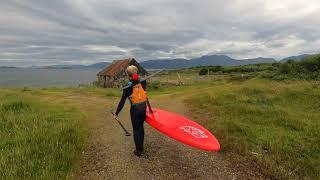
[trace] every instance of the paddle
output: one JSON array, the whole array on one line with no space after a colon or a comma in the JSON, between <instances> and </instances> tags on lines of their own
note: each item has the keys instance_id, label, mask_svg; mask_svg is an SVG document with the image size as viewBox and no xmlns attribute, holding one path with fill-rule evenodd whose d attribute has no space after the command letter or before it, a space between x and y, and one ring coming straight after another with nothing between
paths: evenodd
<instances>
[{"instance_id":1,"label":"paddle","mask_svg":"<svg viewBox=\"0 0 320 180\"><path fill-rule=\"evenodd\" d=\"M153 114L153 110L152 109L149 101L147 97L147 104L149 109L151 113L152 114Z\"/></svg>"},{"instance_id":2,"label":"paddle","mask_svg":"<svg viewBox=\"0 0 320 180\"><path fill-rule=\"evenodd\" d=\"M145 81L150 78L156 75L157 74L158 74L164 70L160 70L148 76L141 80L139 81L141 82ZM128 85L124 87L120 90L123 90L132 86L133 85Z\"/></svg>"},{"instance_id":3,"label":"paddle","mask_svg":"<svg viewBox=\"0 0 320 180\"><path fill-rule=\"evenodd\" d=\"M131 135L125 128L122 124L118 119L117 117L113 118L117 121L122 128L125 133L125 136L131 136ZM114 112L111 110L110 111L113 116L115 116Z\"/></svg>"}]
</instances>

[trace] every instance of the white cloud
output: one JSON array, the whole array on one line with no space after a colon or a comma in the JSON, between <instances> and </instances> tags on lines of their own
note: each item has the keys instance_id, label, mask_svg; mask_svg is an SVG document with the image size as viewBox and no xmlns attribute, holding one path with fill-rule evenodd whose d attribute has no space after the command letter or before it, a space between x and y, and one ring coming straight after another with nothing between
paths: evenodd
<instances>
[{"instance_id":1,"label":"white cloud","mask_svg":"<svg viewBox=\"0 0 320 180\"><path fill-rule=\"evenodd\" d=\"M92 45L87 45L83 47L89 50L89 51L100 52L112 52L116 51L123 52L127 52L127 50L126 49L115 46L108 46Z\"/></svg>"}]
</instances>

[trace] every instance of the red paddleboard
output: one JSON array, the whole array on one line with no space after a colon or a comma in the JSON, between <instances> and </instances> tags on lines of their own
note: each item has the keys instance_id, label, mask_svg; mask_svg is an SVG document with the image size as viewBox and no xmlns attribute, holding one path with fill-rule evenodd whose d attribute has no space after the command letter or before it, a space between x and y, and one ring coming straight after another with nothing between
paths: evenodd
<instances>
[{"instance_id":1,"label":"red paddleboard","mask_svg":"<svg viewBox=\"0 0 320 180\"><path fill-rule=\"evenodd\" d=\"M186 144L203 150L212 151L220 151L220 145L218 141L210 132L200 125L193 121L185 117L178 114L166 111L160 109L152 108L153 112L152 114L148 109L147 114L146 122L153 127L164 134L174 139Z\"/></svg>"}]
</instances>

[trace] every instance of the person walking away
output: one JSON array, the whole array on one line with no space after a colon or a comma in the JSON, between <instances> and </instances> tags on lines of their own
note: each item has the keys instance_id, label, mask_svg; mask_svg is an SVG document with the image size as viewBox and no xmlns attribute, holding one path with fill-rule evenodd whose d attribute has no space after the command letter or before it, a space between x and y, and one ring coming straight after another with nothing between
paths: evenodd
<instances>
[{"instance_id":1,"label":"person walking away","mask_svg":"<svg viewBox=\"0 0 320 180\"><path fill-rule=\"evenodd\" d=\"M136 149L134 150L134 154L139 157L143 154L144 150L143 145L144 147L144 122L146 118L146 104L147 98L146 85L146 81L140 82L140 79L138 73L138 69L136 66L132 65L127 67L126 72L128 76L129 81L128 83L129 87L123 90L123 93L120 101L118 105L117 110L115 114L116 118L122 109L124 105L127 98L129 99L131 105L130 112L131 120L133 129L134 139Z\"/></svg>"}]
</instances>

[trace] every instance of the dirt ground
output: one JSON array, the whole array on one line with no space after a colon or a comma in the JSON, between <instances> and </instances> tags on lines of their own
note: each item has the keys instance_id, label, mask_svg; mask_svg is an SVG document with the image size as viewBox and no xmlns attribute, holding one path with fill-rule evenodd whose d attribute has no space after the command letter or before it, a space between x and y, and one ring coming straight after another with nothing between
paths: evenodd
<instances>
[{"instance_id":1,"label":"dirt ground","mask_svg":"<svg viewBox=\"0 0 320 180\"><path fill-rule=\"evenodd\" d=\"M89 128L89 138L81 159L79 171L76 175L75 179L228 179L232 180L237 179L263 179L262 175L256 172L252 168L239 166L230 162L223 154L215 152L209 152L198 150L171 139L155 130L147 124L145 124L145 156L138 158L133 153L134 147L133 136L128 137L124 135L123 131L107 110L112 108L115 109L119 100L115 98L107 98L95 97L77 94L59 94L49 100L59 101L66 103L71 103L87 113L86 122ZM154 107L157 107L184 115L188 117L189 114L183 102L183 96L179 96L166 95L152 98L151 102ZM129 106L126 105L119 116L125 127L132 133L132 129L129 114Z\"/></svg>"}]
</instances>

